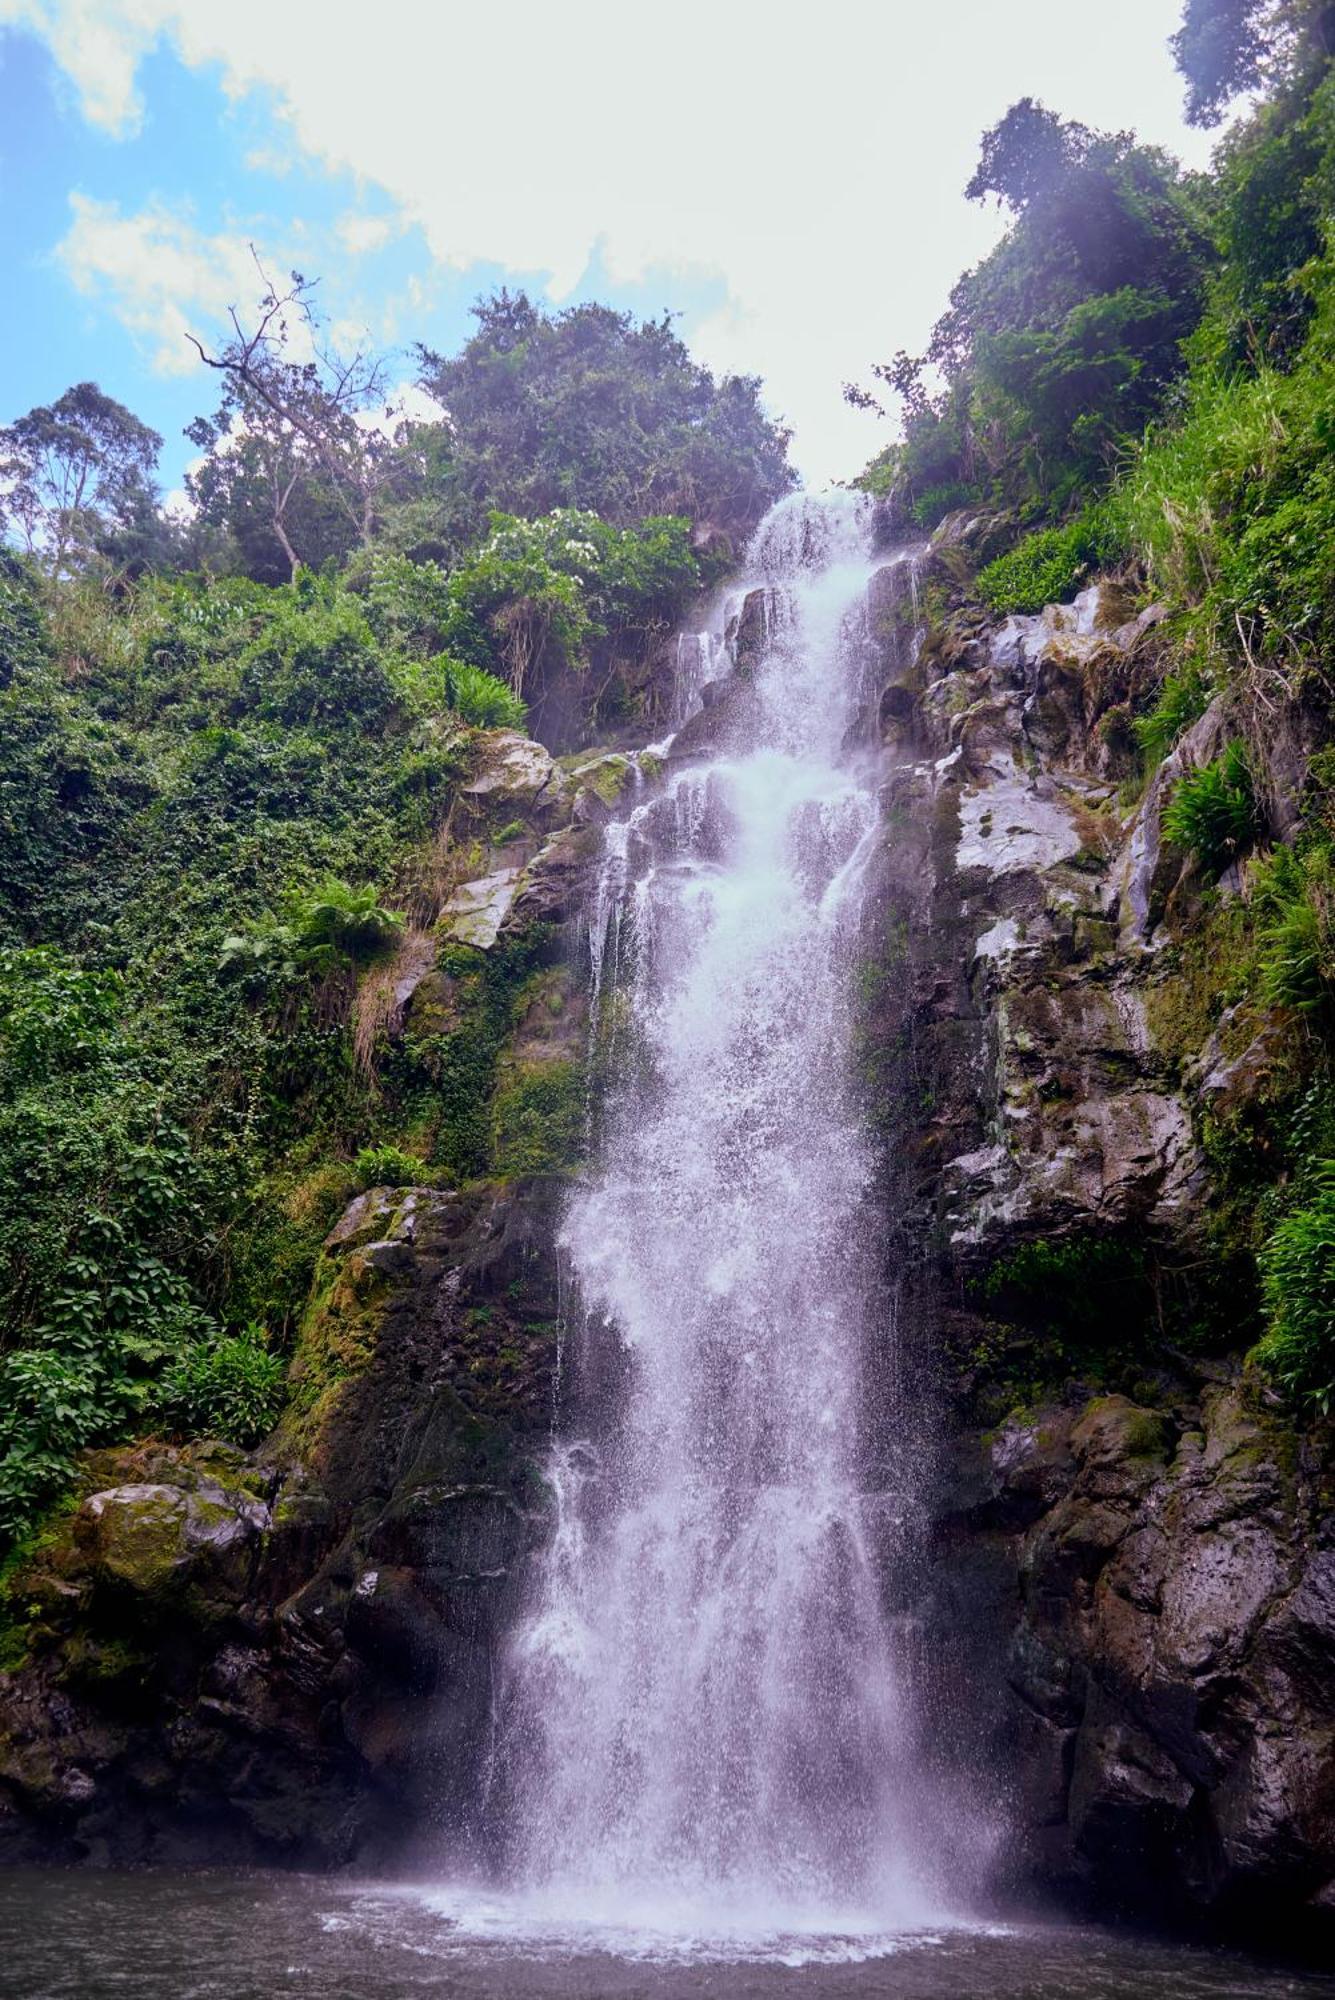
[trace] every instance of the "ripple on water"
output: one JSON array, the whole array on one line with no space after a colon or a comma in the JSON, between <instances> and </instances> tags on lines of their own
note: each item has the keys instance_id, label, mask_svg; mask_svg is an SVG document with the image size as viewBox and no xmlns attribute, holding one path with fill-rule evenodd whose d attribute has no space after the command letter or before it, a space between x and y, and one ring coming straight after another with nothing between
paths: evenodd
<instances>
[{"instance_id":1,"label":"ripple on water","mask_svg":"<svg viewBox=\"0 0 1335 2000\"><path fill-rule=\"evenodd\" d=\"M145 1872L121 1875L26 1870L0 1874L0 1991L7 2000L417 2000L426 1994L456 2000L1250 2000L1335 2000L1335 1977L1090 1929L1020 1923L935 1926L894 1932L869 1928L769 1930L744 1925L619 1923L607 1911L564 1923L500 1899L423 1885L387 1885L285 1875Z\"/></svg>"}]
</instances>

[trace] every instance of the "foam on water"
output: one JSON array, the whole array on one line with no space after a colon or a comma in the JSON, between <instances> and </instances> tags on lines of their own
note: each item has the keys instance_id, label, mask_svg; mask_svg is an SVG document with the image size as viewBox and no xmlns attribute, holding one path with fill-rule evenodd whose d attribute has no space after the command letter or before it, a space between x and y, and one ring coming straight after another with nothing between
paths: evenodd
<instances>
[{"instance_id":1,"label":"foam on water","mask_svg":"<svg viewBox=\"0 0 1335 2000\"><path fill-rule=\"evenodd\" d=\"M628 1903L618 1897L574 1911L559 1884L550 1891L489 1893L459 1888L436 1890L413 1886L391 1891L376 1889L363 1903L361 1922L372 1908L391 1911L394 1900L412 1902L441 1922L432 1949L539 1959L610 1957L647 1964L776 1964L788 1967L853 1965L942 1946L948 1930L930 1925L889 1931L868 1912L829 1910L805 1923L789 1921L776 1929L772 1912L735 1910L730 1915L703 1907L697 1898L674 1899L670 1894ZM1004 1925L948 1926L951 1936L966 1930L997 1938L1010 1934ZM332 1912L324 1921L336 1924L360 1919Z\"/></svg>"}]
</instances>

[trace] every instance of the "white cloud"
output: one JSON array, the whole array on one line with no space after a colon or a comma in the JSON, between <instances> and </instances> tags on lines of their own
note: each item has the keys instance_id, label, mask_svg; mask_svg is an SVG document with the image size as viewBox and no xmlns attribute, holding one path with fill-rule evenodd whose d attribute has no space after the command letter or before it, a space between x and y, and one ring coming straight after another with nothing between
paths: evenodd
<instances>
[{"instance_id":1,"label":"white cloud","mask_svg":"<svg viewBox=\"0 0 1335 2000\"><path fill-rule=\"evenodd\" d=\"M342 246L348 254L355 256L383 248L404 226L402 219L391 215L350 212L340 217L336 225L336 233Z\"/></svg>"},{"instance_id":2,"label":"white cloud","mask_svg":"<svg viewBox=\"0 0 1335 2000\"><path fill-rule=\"evenodd\" d=\"M56 59L78 89L86 117L99 128L117 136L127 136L137 130L144 109L135 83L139 64L158 38L164 10L153 0L113 0L111 5L100 4L100 0L0 0L0 22L28 27L44 37Z\"/></svg>"},{"instance_id":3,"label":"white cloud","mask_svg":"<svg viewBox=\"0 0 1335 2000\"><path fill-rule=\"evenodd\" d=\"M358 421L368 430L379 431L392 438L402 423L409 422L416 424L437 423L446 419L446 412L441 404L416 382L402 380L390 390L383 406L360 414Z\"/></svg>"},{"instance_id":4,"label":"white cloud","mask_svg":"<svg viewBox=\"0 0 1335 2000\"><path fill-rule=\"evenodd\" d=\"M763 373L773 406L797 425L799 459L814 480L851 473L879 440L875 423L841 404L840 384L900 347L920 345L957 272L995 241L998 219L961 201L980 131L1025 92L1093 125L1125 127L1203 159L1206 143L1180 126L1180 89L1165 48L1180 0L964 0L930 8L914 0L679 0L667 11L606 0L514 0L505 8L382 0L372 15L356 0L98 0L0 0L0 15L40 26L102 127L128 130L136 119L135 64L160 33L169 35L188 64L219 63L231 94L262 85L276 93L286 136L315 158L385 192L443 263L462 269L480 260L542 275L554 300L577 286L597 244L614 279L652 282L671 305L679 279L723 278L728 303L695 333L694 346L712 365Z\"/></svg>"},{"instance_id":5,"label":"white cloud","mask_svg":"<svg viewBox=\"0 0 1335 2000\"><path fill-rule=\"evenodd\" d=\"M250 244L238 234L203 234L186 216L154 202L135 214L124 214L117 204L74 192L70 198L72 225L55 250L56 259L81 295L105 303L148 350L153 367L161 374L186 374L202 365L190 335L209 343L235 306L244 326L264 287ZM287 356L305 360L312 350L308 326L299 313L287 316Z\"/></svg>"}]
</instances>

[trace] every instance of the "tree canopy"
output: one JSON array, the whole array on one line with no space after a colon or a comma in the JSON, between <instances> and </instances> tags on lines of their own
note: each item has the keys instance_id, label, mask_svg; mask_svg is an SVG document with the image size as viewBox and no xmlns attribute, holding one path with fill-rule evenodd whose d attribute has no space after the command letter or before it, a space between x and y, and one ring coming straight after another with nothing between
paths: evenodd
<instances>
[{"instance_id":1,"label":"tree canopy","mask_svg":"<svg viewBox=\"0 0 1335 2000\"><path fill-rule=\"evenodd\" d=\"M874 372L905 398L905 445L886 459L888 483L898 482L925 519L965 492L982 490L1024 508L1060 506L1063 497L1107 468L1120 439L1139 434L1184 364L1180 343L1197 321L1213 251L1197 192L1168 156L1125 133L1098 133L1025 97L982 137L979 162L965 192L974 200L996 194L1012 212L1013 224L994 252L960 278L923 354L883 365Z\"/></svg>"},{"instance_id":2,"label":"tree canopy","mask_svg":"<svg viewBox=\"0 0 1335 2000\"><path fill-rule=\"evenodd\" d=\"M162 439L92 381L71 387L50 406L38 406L0 431L0 524L56 577L142 527L144 516L153 512L153 476Z\"/></svg>"},{"instance_id":3,"label":"tree canopy","mask_svg":"<svg viewBox=\"0 0 1335 2000\"><path fill-rule=\"evenodd\" d=\"M740 539L773 501L795 482L785 454L790 434L763 411L758 378L729 376L720 381L694 360L672 328L671 316L637 323L632 316L594 303L547 315L522 292L501 291L476 305L477 330L454 359L421 349L422 384L448 412L452 459L451 482L460 510L480 525L491 508L530 518L564 505L594 511L619 526L652 515L679 514Z\"/></svg>"},{"instance_id":4,"label":"tree canopy","mask_svg":"<svg viewBox=\"0 0 1335 2000\"><path fill-rule=\"evenodd\" d=\"M1200 126L1215 126L1238 97L1265 84L1278 84L1328 58L1335 46L1335 7L1326 0L1185 0L1181 25L1171 41L1175 62L1187 85L1186 112L1188 122Z\"/></svg>"}]
</instances>

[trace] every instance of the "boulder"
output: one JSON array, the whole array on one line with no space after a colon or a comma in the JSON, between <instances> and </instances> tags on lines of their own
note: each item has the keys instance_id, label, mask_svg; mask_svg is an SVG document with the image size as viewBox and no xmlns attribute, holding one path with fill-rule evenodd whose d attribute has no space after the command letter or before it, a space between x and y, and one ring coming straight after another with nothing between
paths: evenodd
<instances>
[{"instance_id":1,"label":"boulder","mask_svg":"<svg viewBox=\"0 0 1335 2000\"><path fill-rule=\"evenodd\" d=\"M461 884L454 890L442 906L441 933L454 942L488 951L495 943L518 895L522 869L513 865Z\"/></svg>"}]
</instances>

